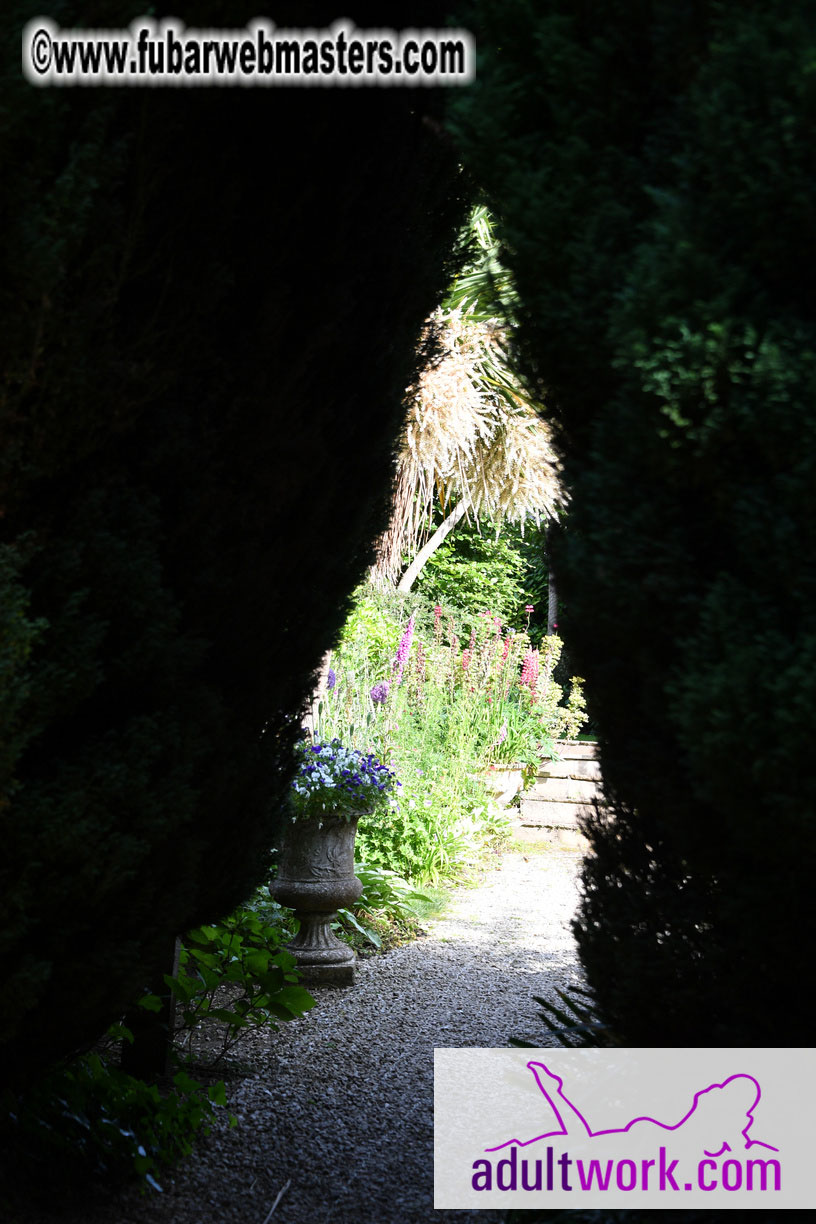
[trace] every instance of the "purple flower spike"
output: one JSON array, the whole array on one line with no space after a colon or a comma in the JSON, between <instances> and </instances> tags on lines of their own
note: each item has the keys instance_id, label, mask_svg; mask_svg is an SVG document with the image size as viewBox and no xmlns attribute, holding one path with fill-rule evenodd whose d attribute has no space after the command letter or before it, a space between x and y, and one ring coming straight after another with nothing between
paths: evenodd
<instances>
[{"instance_id":1,"label":"purple flower spike","mask_svg":"<svg viewBox=\"0 0 816 1224\"><path fill-rule=\"evenodd\" d=\"M336 673L331 667L328 672L327 680L327 684L326 686L329 691L333 690L336 684Z\"/></svg>"}]
</instances>

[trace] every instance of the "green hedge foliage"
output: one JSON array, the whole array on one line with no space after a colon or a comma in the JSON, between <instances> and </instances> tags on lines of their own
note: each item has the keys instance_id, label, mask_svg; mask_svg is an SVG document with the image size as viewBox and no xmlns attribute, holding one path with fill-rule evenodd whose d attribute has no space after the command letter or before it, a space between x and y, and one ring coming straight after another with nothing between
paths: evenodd
<instances>
[{"instance_id":1,"label":"green hedge foliage","mask_svg":"<svg viewBox=\"0 0 816 1224\"><path fill-rule=\"evenodd\" d=\"M630 1045L808 1045L812 1026L800 992L816 930L812 894L816 855L816 784L812 743L816 714L816 569L813 528L816 505L816 326L812 291L816 260L816 39L810 6L800 1L631 5L509 2L499 13L479 2L467 13L484 49L474 93L456 104L452 117L467 161L489 192L521 299L518 360L552 414L572 496L568 528L560 535L555 572L571 613L565 635L598 729L609 814L592 821L577 935L590 984L611 1027Z\"/></svg>"},{"instance_id":2,"label":"green hedge foliage","mask_svg":"<svg viewBox=\"0 0 816 1224\"><path fill-rule=\"evenodd\" d=\"M450 279L449 255L466 212L461 175L431 120L439 99L401 90L255 89L35 89L19 75L19 28L40 11L34 0L17 0L10 25L7 103L2 112L0 251L0 408L3 448L0 460L2 799L0 810L0 1039L5 1066L19 1073L88 1044L167 965L155 964L167 937L228 914L263 876L290 770L290 745L313 672L343 622L348 593L362 575L387 511L391 453L421 325ZM60 24L120 28L135 14L119 1L59 5ZM187 6L187 25L233 28L256 15L255 5L214 3ZM283 5L274 17L282 26L329 25L335 9Z\"/></svg>"}]
</instances>

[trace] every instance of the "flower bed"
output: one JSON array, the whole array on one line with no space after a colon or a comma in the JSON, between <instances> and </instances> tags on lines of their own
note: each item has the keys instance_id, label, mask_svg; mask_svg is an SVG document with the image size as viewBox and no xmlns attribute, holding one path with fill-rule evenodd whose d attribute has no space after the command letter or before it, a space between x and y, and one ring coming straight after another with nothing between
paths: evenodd
<instances>
[{"instance_id":1,"label":"flower bed","mask_svg":"<svg viewBox=\"0 0 816 1224\"><path fill-rule=\"evenodd\" d=\"M525 629L516 630L488 611L479 614L468 636L462 635L455 616L414 596L400 607L387 609L373 592L361 598L331 663L334 682L319 701L317 733L322 740L335 738L363 753L373 753L403 784L394 804L375 825L360 830L361 853L369 862L391 868L410 880L431 881L460 874L477 855L480 847L508 825L484 777L492 765L494 774L519 763L531 778L543 756L552 754L555 737L577 734L585 718L579 679L574 678L567 698L552 676L562 648L558 636L546 637L534 648Z\"/></svg>"}]
</instances>

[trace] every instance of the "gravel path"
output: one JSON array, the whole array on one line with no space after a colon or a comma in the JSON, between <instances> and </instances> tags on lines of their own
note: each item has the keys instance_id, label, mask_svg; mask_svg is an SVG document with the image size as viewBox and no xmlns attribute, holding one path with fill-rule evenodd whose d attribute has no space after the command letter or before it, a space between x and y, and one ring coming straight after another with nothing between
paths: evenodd
<instances>
[{"instance_id":1,"label":"gravel path","mask_svg":"<svg viewBox=\"0 0 816 1224\"><path fill-rule=\"evenodd\" d=\"M550 1044L532 999L577 979L576 956L568 925L576 904L575 878L581 855L574 851L520 848L504 855L476 888L458 889L443 917L430 922L428 937L379 957L362 961L354 988L312 990L318 1005L307 1015L238 1048L251 1072L228 1083L229 1104L239 1123L233 1131L220 1128L204 1139L174 1180L165 1180L165 1193L146 1200L130 1195L84 1215L87 1224L327 1224L428 1224L432 1221L500 1221L502 1212L433 1211L433 1047L506 1046L510 1036L534 1038L541 1045Z\"/></svg>"}]
</instances>

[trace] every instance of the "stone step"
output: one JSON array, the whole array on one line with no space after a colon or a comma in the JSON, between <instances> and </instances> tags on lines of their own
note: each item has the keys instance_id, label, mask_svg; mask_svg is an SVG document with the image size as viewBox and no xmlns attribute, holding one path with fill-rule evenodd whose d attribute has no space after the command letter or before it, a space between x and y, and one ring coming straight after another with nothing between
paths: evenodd
<instances>
[{"instance_id":1,"label":"stone step","mask_svg":"<svg viewBox=\"0 0 816 1224\"><path fill-rule=\"evenodd\" d=\"M538 777L565 778L580 778L600 780L601 776L599 762L594 759L584 758L579 759L556 761L543 761L539 771Z\"/></svg>"},{"instance_id":2,"label":"stone step","mask_svg":"<svg viewBox=\"0 0 816 1224\"><path fill-rule=\"evenodd\" d=\"M537 780L524 796L525 801L535 800L559 802L570 802L591 803L599 794L596 782L590 779L577 779L570 777L543 777L539 775Z\"/></svg>"},{"instance_id":3,"label":"stone step","mask_svg":"<svg viewBox=\"0 0 816 1224\"><path fill-rule=\"evenodd\" d=\"M513 839L520 844L526 845L537 844L544 844L556 846L566 849L585 851L590 847L587 839L577 829L569 828L554 828L541 826L521 825L514 825L512 831Z\"/></svg>"},{"instance_id":4,"label":"stone step","mask_svg":"<svg viewBox=\"0 0 816 1224\"><path fill-rule=\"evenodd\" d=\"M589 803L563 802L552 802L522 798L521 807L521 824L545 827L577 828L580 818L589 814L594 810L593 805Z\"/></svg>"},{"instance_id":5,"label":"stone step","mask_svg":"<svg viewBox=\"0 0 816 1224\"><path fill-rule=\"evenodd\" d=\"M597 754L597 744L593 742L559 740L555 742L555 748L559 756L567 760L587 758L594 758Z\"/></svg>"}]
</instances>

